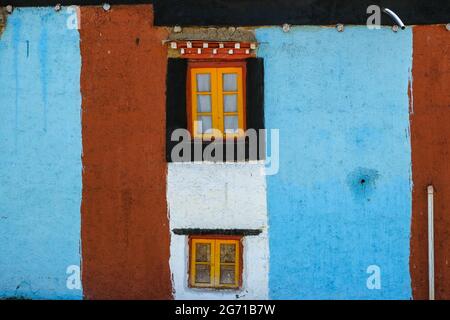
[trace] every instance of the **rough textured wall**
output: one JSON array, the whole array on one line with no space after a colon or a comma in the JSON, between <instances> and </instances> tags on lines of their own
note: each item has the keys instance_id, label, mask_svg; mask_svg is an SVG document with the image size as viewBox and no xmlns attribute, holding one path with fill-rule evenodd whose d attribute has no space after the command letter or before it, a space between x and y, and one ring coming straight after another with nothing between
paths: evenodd
<instances>
[{"instance_id":1,"label":"rough textured wall","mask_svg":"<svg viewBox=\"0 0 450 320\"><path fill-rule=\"evenodd\" d=\"M264 174L264 163L169 163L167 196L170 215L170 229L179 228L224 229L259 229L263 232L257 236L246 236L243 240L243 260L244 264L242 289L238 291L220 290L201 290L188 288L188 243L187 236L172 235L171 242L171 253L170 262L176 299L268 299L268 262L269 258L267 232L266 181Z\"/></svg>"},{"instance_id":2,"label":"rough textured wall","mask_svg":"<svg viewBox=\"0 0 450 320\"><path fill-rule=\"evenodd\" d=\"M0 7L0 37L2 34L4 29L7 22L7 18L6 11L3 7Z\"/></svg>"},{"instance_id":3,"label":"rough textured wall","mask_svg":"<svg viewBox=\"0 0 450 320\"><path fill-rule=\"evenodd\" d=\"M344 32L338 33L334 28L296 27L284 34L280 27L257 29L257 38L261 45L259 51L265 62L265 116L267 129L280 128L280 173L267 178L270 251L269 285L271 298L308 299L354 299L409 299L411 295L409 268L409 247L411 208L409 113L408 86L412 54L412 33L410 29L395 34L389 27L374 31L362 27L346 27ZM381 290L369 290L366 286L368 265L378 265L381 269Z\"/></svg>"},{"instance_id":4,"label":"rough textured wall","mask_svg":"<svg viewBox=\"0 0 450 320\"><path fill-rule=\"evenodd\" d=\"M15 9L8 19L7 26L0 38L0 148L1 152L0 163L0 298L13 297L18 298L81 299L81 290L69 290L66 286L66 268L71 265L80 265L81 147L81 130L80 111L81 101L79 84L80 68L79 33L66 27L66 15L55 13L54 9Z\"/></svg>"},{"instance_id":5,"label":"rough textured wall","mask_svg":"<svg viewBox=\"0 0 450 320\"><path fill-rule=\"evenodd\" d=\"M166 200L165 127L165 100L166 50L161 41L167 37L165 30L153 28L152 6L115 6L107 13L100 7L81 7L81 37L82 71L81 75L83 134L83 168L82 237L84 296L89 299L163 299L172 297L169 264L169 247L170 239Z\"/></svg>"},{"instance_id":6,"label":"rough textured wall","mask_svg":"<svg viewBox=\"0 0 450 320\"><path fill-rule=\"evenodd\" d=\"M449 142L450 132L450 91L449 87L450 79L450 36L448 31L442 26L414 26L413 85L413 92L411 120L412 168L414 186L413 190L411 256L411 273L414 299L428 299L428 269L427 186L432 183L435 188L435 280L436 299L450 299L450 267L448 263L450 256L449 252L450 244L450 217L449 213L450 193L450 146Z\"/></svg>"}]
</instances>

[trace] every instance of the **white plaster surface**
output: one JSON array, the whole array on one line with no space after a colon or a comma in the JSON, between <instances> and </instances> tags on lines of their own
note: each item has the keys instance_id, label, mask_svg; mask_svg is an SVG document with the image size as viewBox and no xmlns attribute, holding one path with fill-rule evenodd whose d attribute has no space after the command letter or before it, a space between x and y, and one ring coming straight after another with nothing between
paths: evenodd
<instances>
[{"instance_id":1,"label":"white plaster surface","mask_svg":"<svg viewBox=\"0 0 450 320\"><path fill-rule=\"evenodd\" d=\"M168 167L167 197L171 231L175 228L232 229L263 229L262 233L257 236L246 236L243 240L243 282L241 290L217 290L188 288L188 237L171 234L171 249L170 266L172 274L175 299L268 299L268 271L269 255L267 229L266 182L264 174L264 165L261 161L251 163L170 163Z\"/></svg>"}]
</instances>

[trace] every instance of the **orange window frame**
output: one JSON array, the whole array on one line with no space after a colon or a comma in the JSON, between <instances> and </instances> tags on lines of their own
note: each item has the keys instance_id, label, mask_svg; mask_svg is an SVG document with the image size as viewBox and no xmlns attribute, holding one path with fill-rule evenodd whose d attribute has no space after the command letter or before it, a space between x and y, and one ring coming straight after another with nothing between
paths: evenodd
<instances>
[{"instance_id":1,"label":"orange window frame","mask_svg":"<svg viewBox=\"0 0 450 320\"><path fill-rule=\"evenodd\" d=\"M189 239L189 287L194 288L204 288L227 289L239 289L242 284L242 255L243 249L241 237L223 236L191 236ZM224 263L220 261L220 244L235 244L236 251L235 254L235 263ZM220 284L220 270L222 265L234 265L235 280L234 284ZM210 264L210 283L196 283L196 264ZM209 262L196 262L196 244L200 244L198 243L210 244L210 253Z\"/></svg>"},{"instance_id":2,"label":"orange window frame","mask_svg":"<svg viewBox=\"0 0 450 320\"><path fill-rule=\"evenodd\" d=\"M188 65L187 86L187 104L188 128L193 138L209 140L214 139L230 139L241 138L245 136L246 124L246 64L244 61L228 62L212 62L190 61ZM203 115L212 117L212 133L198 133L196 123L197 117ZM211 92L199 92L197 89L196 74L210 74L211 78ZM237 91L224 91L222 79L225 73L233 73L237 74ZM224 120L226 115L233 116L238 116L238 133L226 133L224 129ZM224 105L223 101L224 95L237 94L237 112L224 112ZM211 112L197 112L198 101L197 97L204 94L211 95Z\"/></svg>"}]
</instances>

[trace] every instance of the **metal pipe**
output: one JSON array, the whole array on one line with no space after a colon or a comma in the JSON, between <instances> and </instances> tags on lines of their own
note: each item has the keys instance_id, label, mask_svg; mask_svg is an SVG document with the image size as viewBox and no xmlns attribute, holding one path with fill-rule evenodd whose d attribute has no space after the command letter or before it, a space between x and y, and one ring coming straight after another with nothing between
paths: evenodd
<instances>
[{"instance_id":1,"label":"metal pipe","mask_svg":"<svg viewBox=\"0 0 450 320\"><path fill-rule=\"evenodd\" d=\"M389 15L396 24L397 24L403 31L406 27L400 18L399 18L397 14L396 14L391 10L387 8L382 8L383 12Z\"/></svg>"},{"instance_id":2,"label":"metal pipe","mask_svg":"<svg viewBox=\"0 0 450 320\"><path fill-rule=\"evenodd\" d=\"M434 263L434 189L432 185L429 185L427 189L428 199L428 257L429 279L429 300L435 300L435 286Z\"/></svg>"}]
</instances>

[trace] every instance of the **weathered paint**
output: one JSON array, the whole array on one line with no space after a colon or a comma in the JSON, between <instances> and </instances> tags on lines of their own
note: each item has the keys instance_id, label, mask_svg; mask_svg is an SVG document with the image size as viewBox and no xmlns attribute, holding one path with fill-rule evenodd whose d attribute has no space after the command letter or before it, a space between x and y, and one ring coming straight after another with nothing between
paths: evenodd
<instances>
[{"instance_id":1,"label":"weathered paint","mask_svg":"<svg viewBox=\"0 0 450 320\"><path fill-rule=\"evenodd\" d=\"M450 299L450 267L448 263L450 256L449 252L450 244L450 217L449 213L450 193L450 157L449 153L450 121L450 88L450 34L443 25L436 26L416 26L413 30L414 47L413 62L411 129L413 190L411 252L411 273L414 299L428 299L428 283L427 196L427 185L432 184L436 190L434 207L435 225L435 281L436 299Z\"/></svg>"},{"instance_id":2,"label":"weathered paint","mask_svg":"<svg viewBox=\"0 0 450 320\"><path fill-rule=\"evenodd\" d=\"M308 27L295 27L285 34L280 27L257 29L257 38L261 45L259 51L265 62L265 117L267 129L280 128L280 172L267 178L270 251L270 265L269 284L271 298L304 299L411 299L411 288L409 270L409 249L411 202L408 86L412 54L412 33L410 29L395 33L389 28L371 30L362 27L346 27L344 32L338 33L334 28ZM370 290L366 287L367 269L371 264L381 267L381 290Z\"/></svg>"},{"instance_id":3,"label":"weathered paint","mask_svg":"<svg viewBox=\"0 0 450 320\"><path fill-rule=\"evenodd\" d=\"M244 237L244 253L243 284L241 290L202 290L188 288L188 241L186 236L172 234L170 249L170 263L176 299L266 299L268 295L268 254L266 192L266 183L264 174L264 164L253 162L249 163L169 163L167 195L170 219L170 228L233 229L259 229L263 231L260 235Z\"/></svg>"},{"instance_id":4,"label":"weathered paint","mask_svg":"<svg viewBox=\"0 0 450 320\"><path fill-rule=\"evenodd\" d=\"M83 65L81 77L83 120L83 167L82 236L83 266L83 282L85 299L167 299L172 297L169 264L169 248L170 238L166 199L165 125L165 87L167 52L161 41L167 37L167 30L153 28L152 6L117 6L106 12L100 7L81 7L81 48Z\"/></svg>"},{"instance_id":5,"label":"weathered paint","mask_svg":"<svg viewBox=\"0 0 450 320\"><path fill-rule=\"evenodd\" d=\"M67 14L56 14L53 9L26 8L15 10L8 18L7 26L0 38L0 148L1 152L0 163L0 298L67 299L78 299L82 297L82 290L70 290L66 287L67 267L80 264L81 147L81 127L80 114L81 102L79 81L80 67L79 35L77 30L71 30L66 27Z\"/></svg>"}]
</instances>

